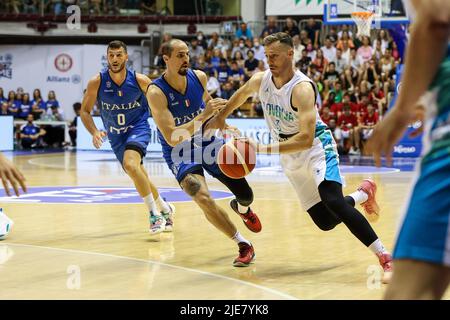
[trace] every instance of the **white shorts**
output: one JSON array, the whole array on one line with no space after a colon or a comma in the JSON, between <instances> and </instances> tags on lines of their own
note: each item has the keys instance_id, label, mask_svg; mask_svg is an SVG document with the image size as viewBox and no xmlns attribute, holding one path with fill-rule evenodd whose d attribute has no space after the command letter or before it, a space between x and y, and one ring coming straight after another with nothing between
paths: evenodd
<instances>
[{"instance_id":1,"label":"white shorts","mask_svg":"<svg viewBox=\"0 0 450 320\"><path fill-rule=\"evenodd\" d=\"M343 185L343 180L340 173L339 166L339 159L336 144L329 130L325 130L322 134L315 138L311 149L291 154L280 154L280 162L284 172L295 190L302 206L306 211L321 201L320 196L318 191L318 187L323 180L335 181Z\"/></svg>"}]
</instances>

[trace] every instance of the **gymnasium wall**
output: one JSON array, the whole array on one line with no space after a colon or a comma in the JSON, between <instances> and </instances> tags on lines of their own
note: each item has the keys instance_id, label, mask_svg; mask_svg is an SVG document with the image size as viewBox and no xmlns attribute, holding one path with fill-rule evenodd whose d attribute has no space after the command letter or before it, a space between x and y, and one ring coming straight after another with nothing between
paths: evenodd
<instances>
[{"instance_id":1,"label":"gymnasium wall","mask_svg":"<svg viewBox=\"0 0 450 320\"><path fill-rule=\"evenodd\" d=\"M19 86L31 95L34 89L39 88L45 101L49 90L54 90L67 120L71 120L75 116L72 105L76 102L81 102L83 92L90 78L107 66L105 45L21 45L7 46L0 46L0 63L2 67L0 71L0 87L4 88L5 96L10 89L16 91ZM147 72L143 69L144 61L149 61L149 54L148 49L137 46L128 46L129 66L138 72Z\"/></svg>"}]
</instances>

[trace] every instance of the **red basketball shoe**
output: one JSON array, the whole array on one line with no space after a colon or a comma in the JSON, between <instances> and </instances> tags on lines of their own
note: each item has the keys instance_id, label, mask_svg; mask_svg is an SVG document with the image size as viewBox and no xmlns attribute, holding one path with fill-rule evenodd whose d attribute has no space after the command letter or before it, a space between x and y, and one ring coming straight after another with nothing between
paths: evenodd
<instances>
[{"instance_id":1,"label":"red basketball shoe","mask_svg":"<svg viewBox=\"0 0 450 320\"><path fill-rule=\"evenodd\" d=\"M368 200L361 204L365 212L367 220L371 222L375 222L378 221L380 208L376 201L376 194L377 188L376 184L373 180L369 179L364 179L360 186L358 190L362 191L368 195Z\"/></svg>"},{"instance_id":2,"label":"red basketball shoe","mask_svg":"<svg viewBox=\"0 0 450 320\"><path fill-rule=\"evenodd\" d=\"M251 208L249 208L247 213L243 214L239 212L238 207L238 203L236 199L234 199L230 201L230 206L241 218L248 229L253 232L257 233L261 231L262 227L261 223L257 215L253 212Z\"/></svg>"},{"instance_id":3,"label":"red basketball shoe","mask_svg":"<svg viewBox=\"0 0 450 320\"><path fill-rule=\"evenodd\" d=\"M233 265L233 266L238 267L246 267L250 265L254 260L255 258L255 254L253 246L248 244L244 242L241 242L238 244L239 248L239 256L234 260Z\"/></svg>"}]
</instances>

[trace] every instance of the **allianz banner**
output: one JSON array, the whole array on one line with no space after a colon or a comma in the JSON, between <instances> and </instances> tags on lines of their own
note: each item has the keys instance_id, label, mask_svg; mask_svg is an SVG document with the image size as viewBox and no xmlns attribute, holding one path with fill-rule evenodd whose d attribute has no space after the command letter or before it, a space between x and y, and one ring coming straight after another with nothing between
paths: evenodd
<instances>
[{"instance_id":1,"label":"allianz banner","mask_svg":"<svg viewBox=\"0 0 450 320\"><path fill-rule=\"evenodd\" d=\"M66 120L72 120L74 116L73 104L82 100L83 92L89 80L97 73L107 67L106 45L0 45L0 86L4 89L5 97L10 90L16 91L20 86L32 97L33 89L40 88L43 100L47 100L48 91L52 90L56 92L56 97L64 111ZM128 46L129 60L128 67L139 72L144 72L144 61L149 61L148 47L143 50L138 46Z\"/></svg>"},{"instance_id":2,"label":"allianz banner","mask_svg":"<svg viewBox=\"0 0 450 320\"><path fill-rule=\"evenodd\" d=\"M413 132L423 124L421 122L417 122L410 125L402 138L394 147L393 156L396 157L418 157L421 155L422 147L422 134L416 137L412 138L410 136L412 132ZM401 89L401 78L403 71L404 65L399 65L397 68L396 80L396 84L395 95L390 107L392 108L396 100Z\"/></svg>"},{"instance_id":3,"label":"allianz banner","mask_svg":"<svg viewBox=\"0 0 450 320\"><path fill-rule=\"evenodd\" d=\"M6 95L8 91L12 90L16 91L21 86L25 92L30 93L30 99L32 99L33 90L37 88L41 89L42 99L47 100L48 92L51 90L55 91L57 99L63 108L66 115L72 114L72 104L80 99L82 92L81 72L82 70L82 46L72 46L74 45L60 46L28 45L15 45L13 46L0 46L0 85L4 90Z\"/></svg>"}]
</instances>

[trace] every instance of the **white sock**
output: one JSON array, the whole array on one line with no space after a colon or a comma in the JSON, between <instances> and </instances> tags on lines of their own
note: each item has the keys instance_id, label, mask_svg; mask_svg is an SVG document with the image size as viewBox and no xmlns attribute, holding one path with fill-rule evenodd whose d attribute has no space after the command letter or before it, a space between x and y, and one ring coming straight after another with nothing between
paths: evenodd
<instances>
[{"instance_id":1,"label":"white sock","mask_svg":"<svg viewBox=\"0 0 450 320\"><path fill-rule=\"evenodd\" d=\"M171 209L170 208L168 204L159 196L158 197L156 200L156 203L160 208L163 213L169 213Z\"/></svg>"},{"instance_id":2,"label":"white sock","mask_svg":"<svg viewBox=\"0 0 450 320\"><path fill-rule=\"evenodd\" d=\"M365 192L361 190L358 190L349 195L349 196L353 198L355 202L355 204L359 204L363 203L368 200L368 196Z\"/></svg>"},{"instance_id":3,"label":"white sock","mask_svg":"<svg viewBox=\"0 0 450 320\"><path fill-rule=\"evenodd\" d=\"M240 202L237 202L237 206L238 210L241 214L247 214L248 212L249 207L247 206L243 206L238 203Z\"/></svg>"},{"instance_id":4,"label":"white sock","mask_svg":"<svg viewBox=\"0 0 450 320\"><path fill-rule=\"evenodd\" d=\"M239 232L238 230L235 235L232 237L232 241L233 240L238 244L242 242L247 243L249 245L251 245L251 243L242 236Z\"/></svg>"},{"instance_id":5,"label":"white sock","mask_svg":"<svg viewBox=\"0 0 450 320\"><path fill-rule=\"evenodd\" d=\"M376 239L370 246L369 244L369 249L374 253L377 255L380 254L387 253L387 251L383 244L382 243L379 239Z\"/></svg>"},{"instance_id":6,"label":"white sock","mask_svg":"<svg viewBox=\"0 0 450 320\"><path fill-rule=\"evenodd\" d=\"M160 215L160 213L157 208L156 205L155 201L154 201L152 193L149 194L149 195L143 198L143 200L147 207L150 213L151 211L153 215L158 216Z\"/></svg>"}]
</instances>

